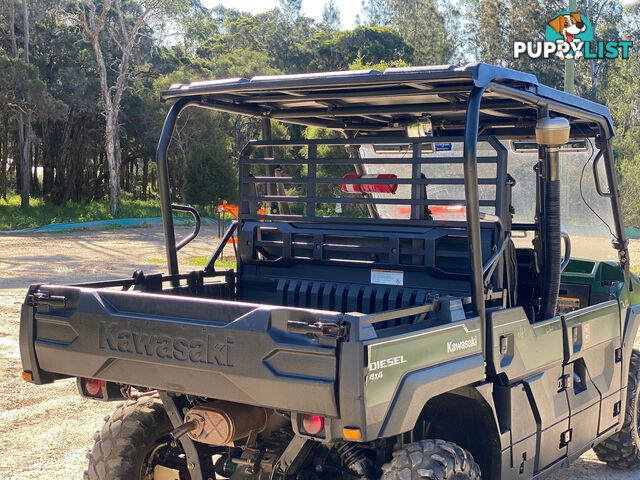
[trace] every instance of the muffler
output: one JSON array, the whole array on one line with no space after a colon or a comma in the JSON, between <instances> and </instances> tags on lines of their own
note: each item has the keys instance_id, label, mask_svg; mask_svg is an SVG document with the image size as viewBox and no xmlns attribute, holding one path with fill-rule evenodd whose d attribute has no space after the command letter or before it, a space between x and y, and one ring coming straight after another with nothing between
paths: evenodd
<instances>
[{"instance_id":1,"label":"muffler","mask_svg":"<svg viewBox=\"0 0 640 480\"><path fill-rule=\"evenodd\" d=\"M233 446L235 441L247 437L252 433L259 433L266 429L272 410L260 407L224 401L215 401L190 408L184 418L184 424L172 431L170 435L175 440L186 433L192 440L212 445L223 446Z\"/></svg>"}]
</instances>

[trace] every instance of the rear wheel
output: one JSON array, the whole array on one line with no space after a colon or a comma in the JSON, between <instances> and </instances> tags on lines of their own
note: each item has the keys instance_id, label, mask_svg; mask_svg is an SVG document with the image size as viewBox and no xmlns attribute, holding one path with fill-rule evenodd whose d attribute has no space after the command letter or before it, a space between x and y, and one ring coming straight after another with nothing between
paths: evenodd
<instances>
[{"instance_id":1,"label":"rear wheel","mask_svg":"<svg viewBox=\"0 0 640 480\"><path fill-rule=\"evenodd\" d=\"M392 461L382 466L383 474L380 480L416 480L420 479L443 480L481 480L480 469L469 452L453 443L440 440L422 440L394 452Z\"/></svg>"},{"instance_id":2,"label":"rear wheel","mask_svg":"<svg viewBox=\"0 0 640 480\"><path fill-rule=\"evenodd\" d=\"M102 429L94 435L95 442L92 451L88 454L89 464L84 476L85 480L190 480L184 455L181 447L171 447L171 442L168 434L173 428L160 400L154 397L143 397L137 400L131 400L119 406L111 416L106 418Z\"/></svg>"},{"instance_id":3,"label":"rear wheel","mask_svg":"<svg viewBox=\"0 0 640 480\"><path fill-rule=\"evenodd\" d=\"M612 467L622 469L640 469L640 350L633 349L631 356L627 394L627 399L624 423L621 430L593 448L597 457Z\"/></svg>"}]
</instances>

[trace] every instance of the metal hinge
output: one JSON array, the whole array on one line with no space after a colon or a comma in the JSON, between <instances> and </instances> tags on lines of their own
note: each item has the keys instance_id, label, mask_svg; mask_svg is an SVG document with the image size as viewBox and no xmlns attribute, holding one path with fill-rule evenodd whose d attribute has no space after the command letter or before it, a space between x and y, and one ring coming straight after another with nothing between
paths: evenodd
<instances>
[{"instance_id":1,"label":"metal hinge","mask_svg":"<svg viewBox=\"0 0 640 480\"><path fill-rule=\"evenodd\" d=\"M573 386L573 379L571 375L570 374L566 374L558 378L558 392L560 392L564 391Z\"/></svg>"},{"instance_id":2,"label":"metal hinge","mask_svg":"<svg viewBox=\"0 0 640 480\"><path fill-rule=\"evenodd\" d=\"M566 446L571 442L572 438L572 429L569 429L561 433L560 438L560 447L562 447Z\"/></svg>"},{"instance_id":3,"label":"metal hinge","mask_svg":"<svg viewBox=\"0 0 640 480\"><path fill-rule=\"evenodd\" d=\"M289 320L287 323L287 331L316 336L326 336L338 338L343 338L347 337L349 331L348 326L339 324L335 322L327 322L319 321L312 324L306 322Z\"/></svg>"},{"instance_id":4,"label":"metal hinge","mask_svg":"<svg viewBox=\"0 0 640 480\"><path fill-rule=\"evenodd\" d=\"M56 308L65 308L67 304L67 298L64 296L51 295L49 291L38 291L30 296L30 305L34 306L45 305Z\"/></svg>"},{"instance_id":5,"label":"metal hinge","mask_svg":"<svg viewBox=\"0 0 640 480\"><path fill-rule=\"evenodd\" d=\"M619 401L615 403L613 407L613 416L616 417L620 415L621 411L621 402Z\"/></svg>"},{"instance_id":6,"label":"metal hinge","mask_svg":"<svg viewBox=\"0 0 640 480\"><path fill-rule=\"evenodd\" d=\"M620 363L622 360L623 355L623 351L622 348L617 348L615 351L615 361L616 363Z\"/></svg>"}]
</instances>

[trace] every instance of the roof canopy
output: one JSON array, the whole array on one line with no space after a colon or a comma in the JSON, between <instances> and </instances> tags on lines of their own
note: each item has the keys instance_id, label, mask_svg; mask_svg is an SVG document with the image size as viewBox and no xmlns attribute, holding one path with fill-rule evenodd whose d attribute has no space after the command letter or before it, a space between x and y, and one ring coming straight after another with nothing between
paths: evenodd
<instances>
[{"instance_id":1,"label":"roof canopy","mask_svg":"<svg viewBox=\"0 0 640 480\"><path fill-rule=\"evenodd\" d=\"M613 132L609 110L605 106L539 84L534 75L481 63L464 67L438 66L391 68L382 72L375 70L362 70L292 75L258 76L251 79L236 78L172 85L170 89L161 93L161 100L187 99L201 106L221 111L272 119L289 123L370 134L393 135L393 132L404 132L406 124L424 115L430 115L435 135L459 135L463 133L468 98L473 87L487 87L481 106L480 119L480 134L512 137L532 135L538 108L549 105L550 110L568 117L572 125L572 136L597 135L600 126Z\"/></svg>"}]
</instances>

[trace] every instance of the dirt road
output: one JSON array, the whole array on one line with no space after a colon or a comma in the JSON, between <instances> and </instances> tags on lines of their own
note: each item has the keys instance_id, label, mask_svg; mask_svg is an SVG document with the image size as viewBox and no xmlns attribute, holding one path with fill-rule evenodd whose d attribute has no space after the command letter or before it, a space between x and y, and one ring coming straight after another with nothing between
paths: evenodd
<instances>
[{"instance_id":1,"label":"dirt road","mask_svg":"<svg viewBox=\"0 0 640 480\"><path fill-rule=\"evenodd\" d=\"M84 400L76 394L75 381L65 380L46 386L33 386L20 379L21 368L18 345L19 311L28 285L42 281L66 283L129 277L134 270L142 268L146 272L162 271L164 266L147 262L152 258L164 258L163 234L158 227L95 232L89 231L33 236L0 236L0 366L0 479L81 479L86 462L85 455L92 445L92 435L101 426L104 417L114 410L116 404L105 404ZM569 469L558 472L548 478L554 480L639 480L640 472L620 472L608 468L596 460L592 452L588 452ZM180 259L208 255L215 244L213 227L204 226L198 239L181 251ZM640 241L632 246L632 259L640 260ZM186 234L189 228L177 228L178 236ZM194 267L182 266L182 272Z\"/></svg>"}]
</instances>

